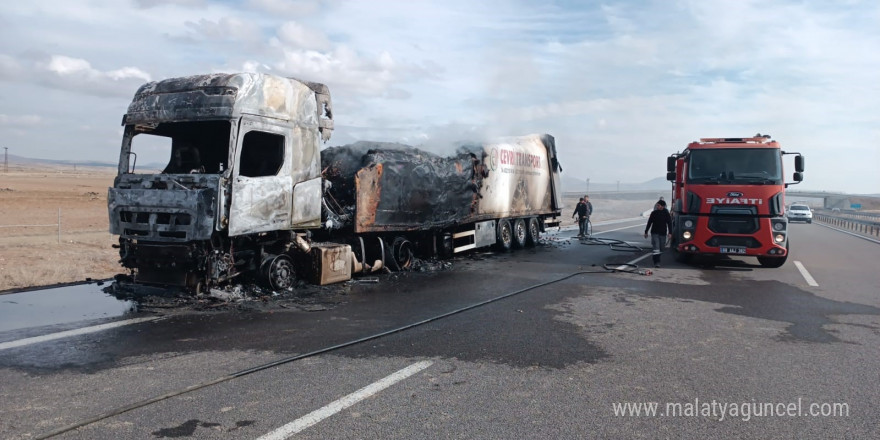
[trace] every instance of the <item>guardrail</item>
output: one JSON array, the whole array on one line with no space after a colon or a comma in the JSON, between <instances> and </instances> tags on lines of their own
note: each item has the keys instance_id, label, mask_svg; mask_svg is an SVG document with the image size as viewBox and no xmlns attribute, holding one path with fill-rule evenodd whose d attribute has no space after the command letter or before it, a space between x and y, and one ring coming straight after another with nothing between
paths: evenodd
<instances>
[{"instance_id":1,"label":"guardrail","mask_svg":"<svg viewBox=\"0 0 880 440\"><path fill-rule=\"evenodd\" d=\"M848 212L844 211L831 214L829 215L833 217L859 220L863 220L871 222L880 222L880 214L870 213L860 213ZM821 214L827 215L828 210Z\"/></svg>"},{"instance_id":2,"label":"guardrail","mask_svg":"<svg viewBox=\"0 0 880 440\"><path fill-rule=\"evenodd\" d=\"M871 236L880 237L880 223L876 217L868 215L859 217L864 217L867 219L830 215L814 213L814 220L833 226L852 231L861 234Z\"/></svg>"}]
</instances>

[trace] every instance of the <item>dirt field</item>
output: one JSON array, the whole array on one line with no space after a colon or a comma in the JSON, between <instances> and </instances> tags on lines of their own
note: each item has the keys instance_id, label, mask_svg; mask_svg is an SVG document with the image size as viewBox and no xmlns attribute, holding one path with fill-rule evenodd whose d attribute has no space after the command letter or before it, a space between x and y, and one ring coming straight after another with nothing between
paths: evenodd
<instances>
[{"instance_id":1,"label":"dirt field","mask_svg":"<svg viewBox=\"0 0 880 440\"><path fill-rule=\"evenodd\" d=\"M108 278L119 272L118 255L110 246L117 241L109 235L106 201L107 188L112 185L116 169L86 168L43 168L39 169L10 167L9 173L0 172L0 290L84 280ZM59 208L61 213L61 239L59 244L58 225ZM53 225L49 226L27 226L22 225Z\"/></svg>"},{"instance_id":2,"label":"dirt field","mask_svg":"<svg viewBox=\"0 0 880 440\"><path fill-rule=\"evenodd\" d=\"M8 173L0 172L0 291L19 288L95 279L106 279L124 271L118 263L118 251L110 246L119 240L108 233L107 190L112 184L116 169L79 167L75 172L72 168L11 168ZM651 208L653 201L631 201L594 199L593 223L612 219L634 217ZM571 215L577 199L566 199L562 217L563 225L573 225ZM59 208L61 212L61 239L59 243L57 226ZM48 226L27 226L23 225L52 225Z\"/></svg>"}]
</instances>

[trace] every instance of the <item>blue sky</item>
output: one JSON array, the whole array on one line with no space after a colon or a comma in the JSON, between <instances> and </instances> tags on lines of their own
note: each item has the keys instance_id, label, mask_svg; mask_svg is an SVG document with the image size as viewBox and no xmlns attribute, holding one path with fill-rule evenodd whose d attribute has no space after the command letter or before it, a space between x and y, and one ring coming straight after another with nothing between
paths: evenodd
<instances>
[{"instance_id":1,"label":"blue sky","mask_svg":"<svg viewBox=\"0 0 880 440\"><path fill-rule=\"evenodd\" d=\"M701 137L730 137L769 133L787 149L807 155L806 180L799 188L880 194L880 3L868 1L809 2L737 1L528 2L524 1L382 1L36 0L32 2L4 2L0 10L0 142L14 154L31 157L115 161L121 137L120 119L137 87L145 81L210 72L261 71L322 82L331 87L337 128L330 146L363 140L404 142L445 153L453 142L497 136L547 132L555 136L566 175L595 182L641 182L664 175L665 157Z\"/></svg>"}]
</instances>

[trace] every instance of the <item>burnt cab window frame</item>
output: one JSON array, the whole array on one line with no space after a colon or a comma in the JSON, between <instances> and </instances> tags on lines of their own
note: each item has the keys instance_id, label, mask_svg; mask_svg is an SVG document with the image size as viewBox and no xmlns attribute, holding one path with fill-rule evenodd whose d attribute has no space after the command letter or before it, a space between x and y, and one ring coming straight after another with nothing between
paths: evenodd
<instances>
[{"instance_id":1,"label":"burnt cab window frame","mask_svg":"<svg viewBox=\"0 0 880 440\"><path fill-rule=\"evenodd\" d=\"M283 167L285 159L285 135L259 130L252 130L245 133L242 140L238 166L238 176L253 178L277 176Z\"/></svg>"}]
</instances>

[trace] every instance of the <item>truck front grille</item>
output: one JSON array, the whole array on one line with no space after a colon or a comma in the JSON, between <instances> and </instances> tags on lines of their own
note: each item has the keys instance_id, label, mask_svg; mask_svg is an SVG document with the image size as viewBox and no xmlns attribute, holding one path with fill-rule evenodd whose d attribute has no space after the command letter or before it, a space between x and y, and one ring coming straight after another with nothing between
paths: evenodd
<instances>
[{"instance_id":1,"label":"truck front grille","mask_svg":"<svg viewBox=\"0 0 880 440\"><path fill-rule=\"evenodd\" d=\"M747 236L743 237L733 236L714 236L705 242L709 246L713 247L730 246L742 246L748 248L761 248L761 243L753 237Z\"/></svg>"},{"instance_id":2,"label":"truck front grille","mask_svg":"<svg viewBox=\"0 0 880 440\"><path fill-rule=\"evenodd\" d=\"M738 216L717 216L710 218L708 225L709 229L713 232L723 234L753 234L759 230L759 223L758 218L754 217Z\"/></svg>"},{"instance_id":3,"label":"truck front grille","mask_svg":"<svg viewBox=\"0 0 880 440\"><path fill-rule=\"evenodd\" d=\"M192 216L187 213L149 212L141 212L122 209L119 213L119 220L123 231L123 235L130 238L145 239L156 239L160 238L186 241L191 230Z\"/></svg>"},{"instance_id":4,"label":"truck front grille","mask_svg":"<svg viewBox=\"0 0 880 440\"><path fill-rule=\"evenodd\" d=\"M756 206L746 205L713 205L710 211L711 216L708 225L709 229L713 232L721 234L752 234L758 231L760 227L757 216L758 211Z\"/></svg>"}]
</instances>

